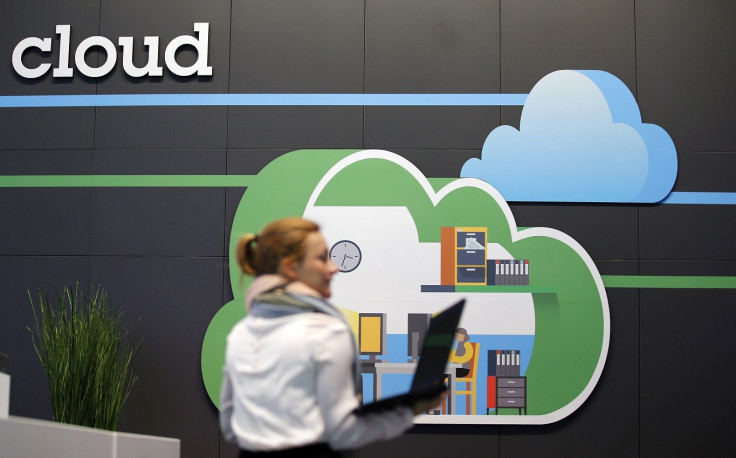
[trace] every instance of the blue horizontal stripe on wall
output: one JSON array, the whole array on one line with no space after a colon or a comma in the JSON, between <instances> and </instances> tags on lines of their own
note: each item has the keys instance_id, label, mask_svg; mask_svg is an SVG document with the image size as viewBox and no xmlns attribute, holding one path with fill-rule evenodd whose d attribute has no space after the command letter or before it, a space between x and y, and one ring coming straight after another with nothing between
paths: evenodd
<instances>
[{"instance_id":1,"label":"blue horizontal stripe on wall","mask_svg":"<svg viewBox=\"0 0 736 458\"><path fill-rule=\"evenodd\" d=\"M0 188L89 187L228 187L249 186L254 175L6 175L0 177ZM718 205L736 205L736 193L714 192L674 192L658 204L695 204ZM442 179L443 182L450 179Z\"/></svg>"},{"instance_id":2,"label":"blue horizontal stripe on wall","mask_svg":"<svg viewBox=\"0 0 736 458\"><path fill-rule=\"evenodd\" d=\"M736 204L736 193L724 192L672 192L660 203L667 204L686 204L732 205Z\"/></svg>"},{"instance_id":3,"label":"blue horizontal stripe on wall","mask_svg":"<svg viewBox=\"0 0 736 458\"><path fill-rule=\"evenodd\" d=\"M0 96L0 107L5 108L53 107L146 106L523 106L528 94L364 94L359 94L120 94L4 96Z\"/></svg>"}]
</instances>

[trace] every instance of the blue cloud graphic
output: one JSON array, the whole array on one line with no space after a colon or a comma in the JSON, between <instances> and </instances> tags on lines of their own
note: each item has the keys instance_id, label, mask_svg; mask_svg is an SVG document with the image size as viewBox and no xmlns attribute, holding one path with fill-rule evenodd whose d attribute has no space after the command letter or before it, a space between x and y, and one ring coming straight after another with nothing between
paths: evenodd
<instances>
[{"instance_id":1,"label":"blue cloud graphic","mask_svg":"<svg viewBox=\"0 0 736 458\"><path fill-rule=\"evenodd\" d=\"M461 177L479 178L491 184L509 201L604 202L654 203L663 200L672 189L677 173L677 155L675 147L667 132L657 125L642 123L638 104L629 90L618 78L606 72L562 70L547 75L536 84L528 96L521 115L520 130L504 125L493 130L484 142L481 159L470 159L462 166Z\"/></svg>"}]
</instances>

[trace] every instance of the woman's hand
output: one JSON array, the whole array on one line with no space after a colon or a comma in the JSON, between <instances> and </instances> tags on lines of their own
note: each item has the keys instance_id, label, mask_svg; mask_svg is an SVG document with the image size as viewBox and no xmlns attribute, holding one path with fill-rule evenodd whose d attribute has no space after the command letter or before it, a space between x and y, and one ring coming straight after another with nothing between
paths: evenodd
<instances>
[{"instance_id":1,"label":"woman's hand","mask_svg":"<svg viewBox=\"0 0 736 458\"><path fill-rule=\"evenodd\" d=\"M447 395L447 391L445 391L437 397L430 399L416 402L412 407L413 413L416 415L422 414L428 411L438 409Z\"/></svg>"}]
</instances>

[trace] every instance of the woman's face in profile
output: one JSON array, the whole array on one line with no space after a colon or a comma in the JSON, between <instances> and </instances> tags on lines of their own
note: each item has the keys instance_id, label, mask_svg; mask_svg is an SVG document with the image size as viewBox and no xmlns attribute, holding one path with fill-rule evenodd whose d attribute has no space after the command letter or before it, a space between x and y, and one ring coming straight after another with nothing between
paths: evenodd
<instances>
[{"instance_id":1,"label":"woman's face in profile","mask_svg":"<svg viewBox=\"0 0 736 458\"><path fill-rule=\"evenodd\" d=\"M305 246L305 254L303 259L295 267L297 279L317 291L322 297L330 297L331 293L330 284L332 277L338 270L337 266L330 260L328 253L328 248L325 240L322 234L318 232L312 232L306 238L304 242Z\"/></svg>"}]
</instances>

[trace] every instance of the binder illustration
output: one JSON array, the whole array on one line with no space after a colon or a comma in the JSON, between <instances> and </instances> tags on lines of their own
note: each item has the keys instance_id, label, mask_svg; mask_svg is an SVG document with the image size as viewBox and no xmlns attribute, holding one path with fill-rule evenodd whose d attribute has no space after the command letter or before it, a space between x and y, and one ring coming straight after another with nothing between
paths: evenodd
<instances>
[{"instance_id":1,"label":"binder illustration","mask_svg":"<svg viewBox=\"0 0 736 458\"><path fill-rule=\"evenodd\" d=\"M488 350L488 376L510 377L521 376L521 350Z\"/></svg>"},{"instance_id":2,"label":"binder illustration","mask_svg":"<svg viewBox=\"0 0 736 458\"><path fill-rule=\"evenodd\" d=\"M487 350L487 376L497 376L497 350Z\"/></svg>"}]
</instances>

